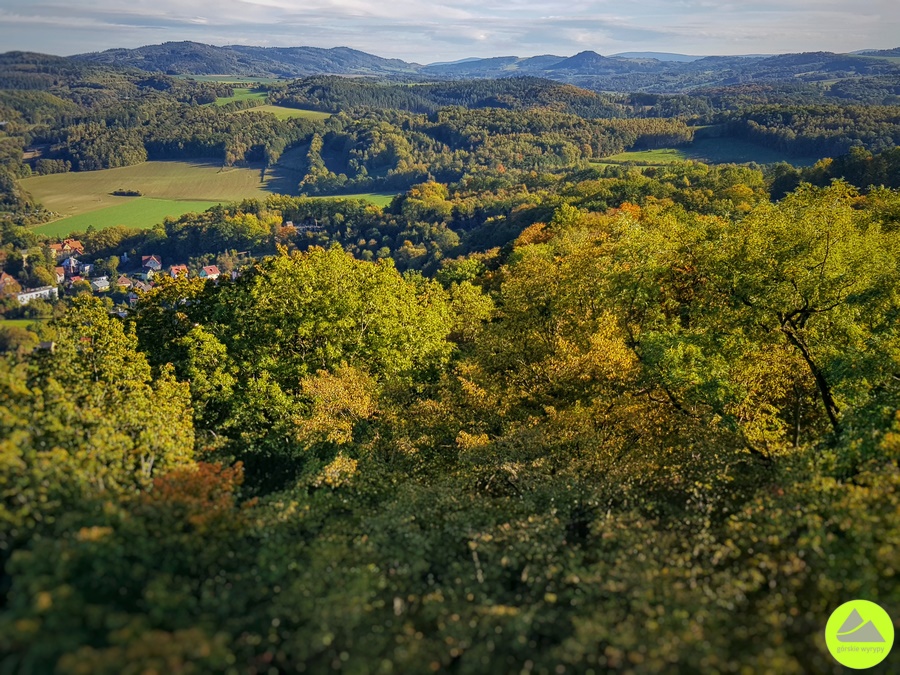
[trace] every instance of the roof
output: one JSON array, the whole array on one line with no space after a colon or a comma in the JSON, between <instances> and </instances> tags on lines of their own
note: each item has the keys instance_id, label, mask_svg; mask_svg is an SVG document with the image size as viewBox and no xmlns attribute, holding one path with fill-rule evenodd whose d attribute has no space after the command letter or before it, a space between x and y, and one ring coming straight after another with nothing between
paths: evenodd
<instances>
[{"instance_id":1,"label":"roof","mask_svg":"<svg viewBox=\"0 0 900 675\"><path fill-rule=\"evenodd\" d=\"M54 271L58 274L64 274L65 270L64 267L60 266L56 266Z\"/></svg>"},{"instance_id":2,"label":"roof","mask_svg":"<svg viewBox=\"0 0 900 675\"><path fill-rule=\"evenodd\" d=\"M161 265L161 256L153 254L153 255L142 256L142 264L146 264L155 261Z\"/></svg>"},{"instance_id":3,"label":"roof","mask_svg":"<svg viewBox=\"0 0 900 675\"><path fill-rule=\"evenodd\" d=\"M122 286L132 286L133 282L125 275L121 275L117 281L117 285Z\"/></svg>"},{"instance_id":4,"label":"roof","mask_svg":"<svg viewBox=\"0 0 900 675\"><path fill-rule=\"evenodd\" d=\"M16 281L14 277L3 271L0 275L0 285L3 285L14 282Z\"/></svg>"},{"instance_id":5,"label":"roof","mask_svg":"<svg viewBox=\"0 0 900 675\"><path fill-rule=\"evenodd\" d=\"M174 276L178 274L182 273L186 275L189 273L188 267L185 265L172 265L170 268L170 274Z\"/></svg>"},{"instance_id":6,"label":"roof","mask_svg":"<svg viewBox=\"0 0 900 675\"><path fill-rule=\"evenodd\" d=\"M217 266L213 265L209 266L204 266L201 270L208 276L220 275L221 274Z\"/></svg>"}]
</instances>

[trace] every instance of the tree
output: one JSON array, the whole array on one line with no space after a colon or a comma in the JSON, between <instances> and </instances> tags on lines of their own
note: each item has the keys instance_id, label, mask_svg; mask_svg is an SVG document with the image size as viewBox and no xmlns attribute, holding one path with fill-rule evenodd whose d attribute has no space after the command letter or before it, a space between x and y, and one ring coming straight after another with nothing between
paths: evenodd
<instances>
[{"instance_id":1,"label":"tree","mask_svg":"<svg viewBox=\"0 0 900 675\"><path fill-rule=\"evenodd\" d=\"M154 379L144 356L137 351L137 339L110 315L101 300L80 295L62 317L49 323L48 334L54 348L32 352L20 366L2 360L2 400L9 414L4 417L0 448L5 475L17 477L3 486L0 504L0 547L8 551L36 530L54 529L57 520L86 507L102 494L119 495L148 488L155 474L190 463L193 452L193 429L191 424L189 391L165 369Z\"/></svg>"}]
</instances>

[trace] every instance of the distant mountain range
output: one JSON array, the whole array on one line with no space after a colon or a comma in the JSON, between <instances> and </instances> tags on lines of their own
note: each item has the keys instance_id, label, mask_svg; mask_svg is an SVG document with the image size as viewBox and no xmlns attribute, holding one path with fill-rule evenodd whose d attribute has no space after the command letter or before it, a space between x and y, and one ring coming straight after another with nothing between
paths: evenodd
<instances>
[{"instance_id":1,"label":"distant mountain range","mask_svg":"<svg viewBox=\"0 0 900 675\"><path fill-rule=\"evenodd\" d=\"M380 57L345 47L328 49L309 47L270 48L246 46L213 46L191 42L172 42L133 49L117 49L71 57L77 60L175 75L219 75L292 78L323 74L390 77L422 80L491 78L528 75L568 82L597 90L620 91L678 92L700 87L714 87L780 81L815 83L853 78L887 76L900 77L900 63L892 59L900 55L900 49L866 51L856 54L839 54L828 52L777 55L719 56L704 57L656 52L630 52L611 56L585 51L569 57L553 55L518 57L471 58L453 62L424 65Z\"/></svg>"},{"instance_id":2,"label":"distant mountain range","mask_svg":"<svg viewBox=\"0 0 900 675\"><path fill-rule=\"evenodd\" d=\"M103 52L79 55L72 58L108 65L137 68L143 70L178 75L234 75L248 77L296 77L320 74L392 75L399 74L414 74L423 69L420 65L399 60L383 58L345 47L327 49L311 47L272 48L245 46L230 46L220 47L191 42L171 42L132 49L112 49Z\"/></svg>"}]
</instances>

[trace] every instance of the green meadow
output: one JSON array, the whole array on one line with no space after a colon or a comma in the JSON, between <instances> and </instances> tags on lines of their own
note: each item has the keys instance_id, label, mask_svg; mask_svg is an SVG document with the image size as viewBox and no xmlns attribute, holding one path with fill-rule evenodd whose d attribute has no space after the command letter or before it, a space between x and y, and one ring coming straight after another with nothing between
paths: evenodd
<instances>
[{"instance_id":1,"label":"green meadow","mask_svg":"<svg viewBox=\"0 0 900 675\"><path fill-rule=\"evenodd\" d=\"M111 193L119 189L138 190L147 198L158 200L223 202L251 198L263 198L269 194L261 168L226 168L214 161L154 161L132 166L98 171L70 173L31 177L22 181L22 186L48 209L66 217L74 216L132 203L143 198L113 196Z\"/></svg>"},{"instance_id":2,"label":"green meadow","mask_svg":"<svg viewBox=\"0 0 900 675\"><path fill-rule=\"evenodd\" d=\"M73 232L83 232L89 228L102 229L118 226L123 226L135 229L148 229L161 222L167 217L177 217L189 212L202 212L218 203L211 201L188 201L157 199L143 197L135 198L130 202L66 218L36 227L35 232L54 237L64 237Z\"/></svg>"},{"instance_id":3,"label":"green meadow","mask_svg":"<svg viewBox=\"0 0 900 675\"><path fill-rule=\"evenodd\" d=\"M806 166L815 163L817 158L797 158L744 141L728 138L705 138L683 147L624 152L597 160L598 164L626 164L630 163L649 166L657 166L690 160L711 164L750 163L767 164L781 162L787 162L796 166Z\"/></svg>"},{"instance_id":4,"label":"green meadow","mask_svg":"<svg viewBox=\"0 0 900 675\"><path fill-rule=\"evenodd\" d=\"M238 111L239 114L258 113L266 113L273 114L280 119L301 118L316 120L323 120L332 117L330 113L271 105L266 104L244 110Z\"/></svg>"},{"instance_id":5,"label":"green meadow","mask_svg":"<svg viewBox=\"0 0 900 675\"><path fill-rule=\"evenodd\" d=\"M0 319L0 328L13 327L26 329L33 324L41 321L38 319Z\"/></svg>"},{"instance_id":6,"label":"green meadow","mask_svg":"<svg viewBox=\"0 0 900 675\"><path fill-rule=\"evenodd\" d=\"M38 201L50 210L60 214L60 219L36 227L35 231L49 236L60 237L92 227L99 229L121 225L134 228L149 228L163 221L166 216L177 217L188 212L205 210L216 204L251 199L264 199L272 194L296 194L303 168L297 164L302 153L296 150L285 153L282 162L264 173L261 166L224 168L218 162L206 161L185 162L175 161L147 162L139 165L91 172L78 172L31 177L22 181L23 187ZM394 194L365 193L335 197L364 199L382 207L388 205ZM141 191L142 197L119 197L110 193L121 189Z\"/></svg>"},{"instance_id":7,"label":"green meadow","mask_svg":"<svg viewBox=\"0 0 900 675\"><path fill-rule=\"evenodd\" d=\"M265 101L267 98L267 92L261 91L255 91L249 88L235 88L233 96L229 97L221 97L216 100L215 105L219 106L223 106L229 103L250 100L254 100Z\"/></svg>"},{"instance_id":8,"label":"green meadow","mask_svg":"<svg viewBox=\"0 0 900 675\"><path fill-rule=\"evenodd\" d=\"M284 81L283 79L270 77L258 77L227 75L208 75L204 76L198 75L183 76L178 76L182 79L194 80L200 82L213 82L238 85L245 84L272 84Z\"/></svg>"}]
</instances>

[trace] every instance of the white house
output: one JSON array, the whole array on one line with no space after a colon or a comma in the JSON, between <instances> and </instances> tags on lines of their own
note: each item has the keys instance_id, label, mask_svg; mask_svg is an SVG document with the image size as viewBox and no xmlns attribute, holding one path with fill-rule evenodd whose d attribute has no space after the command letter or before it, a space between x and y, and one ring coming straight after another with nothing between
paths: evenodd
<instances>
[{"instance_id":1,"label":"white house","mask_svg":"<svg viewBox=\"0 0 900 675\"><path fill-rule=\"evenodd\" d=\"M28 305L31 301L39 299L46 300L54 300L58 298L58 290L56 286L49 286L33 289L29 289L17 294L17 298L21 305Z\"/></svg>"},{"instance_id":2,"label":"white house","mask_svg":"<svg viewBox=\"0 0 900 675\"><path fill-rule=\"evenodd\" d=\"M102 276L94 279L90 282L92 290L96 292L107 291L110 289L110 283L108 277Z\"/></svg>"},{"instance_id":3,"label":"white house","mask_svg":"<svg viewBox=\"0 0 900 675\"><path fill-rule=\"evenodd\" d=\"M205 266L200 270L199 277L204 279L217 280L221 273L217 266L213 265L209 266Z\"/></svg>"}]
</instances>

